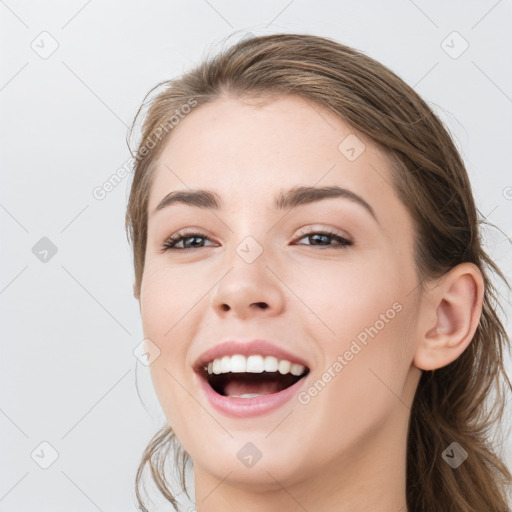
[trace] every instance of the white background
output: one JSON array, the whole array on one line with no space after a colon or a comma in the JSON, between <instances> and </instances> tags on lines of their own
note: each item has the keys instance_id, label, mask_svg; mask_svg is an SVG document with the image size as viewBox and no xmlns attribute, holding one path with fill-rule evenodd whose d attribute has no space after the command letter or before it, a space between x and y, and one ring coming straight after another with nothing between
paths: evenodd
<instances>
[{"instance_id":1,"label":"white background","mask_svg":"<svg viewBox=\"0 0 512 512\"><path fill-rule=\"evenodd\" d=\"M485 238L488 249L507 276L512 276L511 251L512 187L512 74L509 59L512 48L512 4L510 0L470 1L260 1L197 0L193 1L26 1L4 0L0 2L2 63L0 74L0 208L2 261L0 279L0 300L2 341L0 403L1 454L0 511L135 511L134 475L144 447L163 419L145 367L131 353L143 339L138 306L132 295L133 269L123 226L130 179L124 181L100 201L91 193L127 162L129 155L125 140L127 128L146 92L160 81L174 77L198 63L208 50L236 31L233 41L252 31L255 35L279 32L308 33L330 37L361 50L385 64L416 89L448 126L466 162L480 213L505 233L492 229ZM48 469L41 469L30 455L45 440L60 454ZM45 236L57 247L57 254L42 263L31 249ZM512 443L501 445L512 469ZM455 59L465 43L451 32L457 31L470 47ZM510 316L510 294L501 299ZM138 398L134 381L137 374L143 402ZM39 447L40 461L51 452ZM45 56L53 44L59 48Z\"/></svg>"}]
</instances>

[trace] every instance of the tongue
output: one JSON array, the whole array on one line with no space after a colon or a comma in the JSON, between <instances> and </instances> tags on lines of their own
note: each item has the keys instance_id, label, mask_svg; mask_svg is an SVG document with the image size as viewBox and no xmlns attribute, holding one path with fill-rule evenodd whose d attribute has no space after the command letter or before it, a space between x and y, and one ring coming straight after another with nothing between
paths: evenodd
<instances>
[{"instance_id":1,"label":"tongue","mask_svg":"<svg viewBox=\"0 0 512 512\"><path fill-rule=\"evenodd\" d=\"M232 378L225 384L224 392L226 396L249 394L266 394L275 393L281 391L283 387L281 383L277 380L263 380L250 382Z\"/></svg>"}]
</instances>

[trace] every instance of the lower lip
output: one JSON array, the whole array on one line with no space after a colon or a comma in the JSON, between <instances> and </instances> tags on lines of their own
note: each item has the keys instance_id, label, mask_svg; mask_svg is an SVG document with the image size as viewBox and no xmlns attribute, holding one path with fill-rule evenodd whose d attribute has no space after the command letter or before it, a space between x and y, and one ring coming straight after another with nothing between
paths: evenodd
<instances>
[{"instance_id":1,"label":"lower lip","mask_svg":"<svg viewBox=\"0 0 512 512\"><path fill-rule=\"evenodd\" d=\"M200 384L213 408L226 416L242 418L252 417L268 413L278 408L293 398L299 391L303 387L308 376L304 377L291 386L279 392L266 394L256 397L250 398L230 397L221 395L215 392L208 382L202 377L196 373L196 378L200 380Z\"/></svg>"}]
</instances>

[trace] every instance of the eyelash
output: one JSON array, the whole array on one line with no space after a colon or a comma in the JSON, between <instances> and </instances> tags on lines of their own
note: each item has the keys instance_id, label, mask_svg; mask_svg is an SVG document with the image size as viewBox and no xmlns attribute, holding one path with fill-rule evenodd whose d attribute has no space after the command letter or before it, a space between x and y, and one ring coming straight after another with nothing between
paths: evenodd
<instances>
[{"instance_id":1,"label":"eyelash","mask_svg":"<svg viewBox=\"0 0 512 512\"><path fill-rule=\"evenodd\" d=\"M183 251L193 249L193 247L183 248L176 248L175 245L181 241L190 238L198 237L208 241L212 241L210 238L200 233L192 232L185 232L179 233L168 238L161 247L161 252L165 252L169 250L176 250ZM331 247L338 249L344 249L354 244L353 242L342 237L336 233L328 230L322 230L320 231L314 231L303 233L295 240L299 240L316 235L321 235L330 237L337 240L341 245ZM331 246L317 246L309 244L311 247L330 248ZM206 247L198 247L198 249L204 248Z\"/></svg>"}]
</instances>

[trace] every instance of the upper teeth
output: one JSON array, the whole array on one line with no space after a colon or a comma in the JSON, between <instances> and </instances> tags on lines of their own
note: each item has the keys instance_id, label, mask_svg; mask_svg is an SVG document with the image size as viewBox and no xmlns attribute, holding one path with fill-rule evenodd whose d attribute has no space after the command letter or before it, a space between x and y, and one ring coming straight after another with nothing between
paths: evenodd
<instances>
[{"instance_id":1,"label":"upper teeth","mask_svg":"<svg viewBox=\"0 0 512 512\"><path fill-rule=\"evenodd\" d=\"M237 373L260 373L264 371L269 372L278 372L284 374L290 373L295 376L299 376L303 374L306 368L305 366L285 360L279 360L273 356L252 355L247 357L238 354L231 356L227 355L220 358L215 359L208 364L207 368L208 374L221 374L230 372Z\"/></svg>"}]
</instances>

